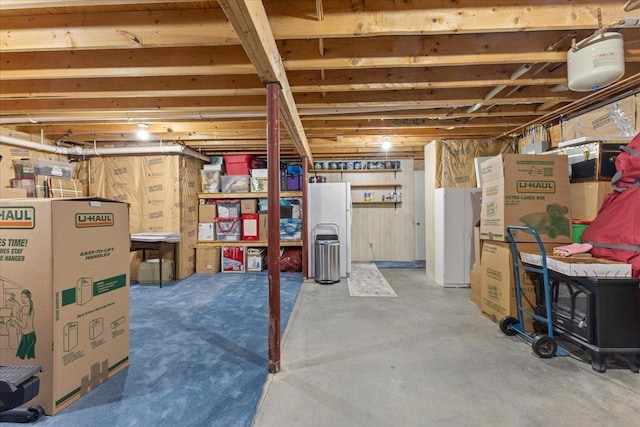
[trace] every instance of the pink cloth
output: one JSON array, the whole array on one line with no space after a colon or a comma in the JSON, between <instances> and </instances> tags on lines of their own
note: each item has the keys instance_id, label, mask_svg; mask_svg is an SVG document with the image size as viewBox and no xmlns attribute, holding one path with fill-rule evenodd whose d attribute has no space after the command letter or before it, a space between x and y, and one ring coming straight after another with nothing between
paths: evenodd
<instances>
[{"instance_id":1,"label":"pink cloth","mask_svg":"<svg viewBox=\"0 0 640 427\"><path fill-rule=\"evenodd\" d=\"M582 243L574 243L568 245L556 247L553 248L553 255L562 256L570 256L576 254L587 253L594 247L590 244Z\"/></svg>"}]
</instances>

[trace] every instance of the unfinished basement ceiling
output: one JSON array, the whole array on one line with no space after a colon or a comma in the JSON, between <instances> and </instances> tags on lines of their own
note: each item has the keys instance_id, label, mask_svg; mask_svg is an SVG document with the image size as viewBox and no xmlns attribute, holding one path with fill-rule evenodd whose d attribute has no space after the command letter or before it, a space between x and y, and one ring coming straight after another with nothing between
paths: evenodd
<instances>
[{"instance_id":1,"label":"unfinished basement ceiling","mask_svg":"<svg viewBox=\"0 0 640 427\"><path fill-rule=\"evenodd\" d=\"M135 142L139 124L146 124L153 142L184 144L205 154L266 151L266 82L275 79L283 83L281 100L282 156L306 155L310 158L372 158L382 156L381 144L386 138L392 145L388 155L399 158L422 158L424 144L433 140L518 135L525 126L538 122L553 123L561 116L640 87L640 27L612 29L624 35L625 75L615 84L595 92L568 91L566 59L572 40L582 40L598 29L625 18L640 18L639 2L546 0L533 1L329 0L109 1L1 0L0 7L0 132L39 141L41 136L62 145L101 146Z\"/></svg>"}]
</instances>

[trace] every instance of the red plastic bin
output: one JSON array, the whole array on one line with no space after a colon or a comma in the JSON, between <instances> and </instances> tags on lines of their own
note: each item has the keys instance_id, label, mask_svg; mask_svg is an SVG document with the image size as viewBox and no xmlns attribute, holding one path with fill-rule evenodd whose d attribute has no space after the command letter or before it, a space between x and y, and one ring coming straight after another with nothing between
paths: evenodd
<instances>
[{"instance_id":1,"label":"red plastic bin","mask_svg":"<svg viewBox=\"0 0 640 427\"><path fill-rule=\"evenodd\" d=\"M251 163L253 159L253 155L224 155L224 163L227 175L250 175L250 169Z\"/></svg>"}]
</instances>

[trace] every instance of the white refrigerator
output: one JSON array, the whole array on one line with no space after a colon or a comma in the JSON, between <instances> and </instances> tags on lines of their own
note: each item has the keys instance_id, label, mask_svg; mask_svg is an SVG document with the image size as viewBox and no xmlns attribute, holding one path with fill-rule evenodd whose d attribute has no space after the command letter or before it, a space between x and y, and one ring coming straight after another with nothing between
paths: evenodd
<instances>
[{"instance_id":1,"label":"white refrigerator","mask_svg":"<svg viewBox=\"0 0 640 427\"><path fill-rule=\"evenodd\" d=\"M322 234L335 234L337 229L339 242L340 276L345 279L351 271L351 218L352 208L350 183L308 183L308 203L306 215L308 219L308 243L309 277L315 277L315 236Z\"/></svg>"}]
</instances>

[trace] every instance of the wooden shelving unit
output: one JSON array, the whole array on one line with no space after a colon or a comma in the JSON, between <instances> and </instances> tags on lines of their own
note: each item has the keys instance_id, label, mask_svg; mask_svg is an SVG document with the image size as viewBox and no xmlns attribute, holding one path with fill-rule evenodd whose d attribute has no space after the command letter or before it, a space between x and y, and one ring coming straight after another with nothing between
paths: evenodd
<instances>
[{"instance_id":1,"label":"wooden shelving unit","mask_svg":"<svg viewBox=\"0 0 640 427\"><path fill-rule=\"evenodd\" d=\"M396 189L402 188L402 184L352 184L351 187L352 190L374 189L393 189L395 194ZM355 206L378 205L383 205L388 204L397 207L398 204L402 204L402 201L394 200L374 200L368 201L354 201L351 203Z\"/></svg>"},{"instance_id":2,"label":"wooden shelving unit","mask_svg":"<svg viewBox=\"0 0 640 427\"><path fill-rule=\"evenodd\" d=\"M393 172L395 173L403 171L400 169L310 169L309 172L314 174L323 173L384 173Z\"/></svg>"},{"instance_id":3,"label":"wooden shelving unit","mask_svg":"<svg viewBox=\"0 0 640 427\"><path fill-rule=\"evenodd\" d=\"M198 199L236 199L259 198L268 198L268 192L244 192L242 193L198 193ZM302 197L302 191L283 191L279 193L280 198L297 197Z\"/></svg>"},{"instance_id":4,"label":"wooden shelving unit","mask_svg":"<svg viewBox=\"0 0 640 427\"><path fill-rule=\"evenodd\" d=\"M351 187L353 189L367 189L371 188L371 189L398 188L402 188L402 184L352 184Z\"/></svg>"},{"instance_id":5,"label":"wooden shelving unit","mask_svg":"<svg viewBox=\"0 0 640 427\"><path fill-rule=\"evenodd\" d=\"M198 241L197 246L200 247L219 247L223 246L234 247L267 247L269 242L263 241ZM280 247L295 247L302 246L303 242L299 240L280 240Z\"/></svg>"},{"instance_id":6,"label":"wooden shelving unit","mask_svg":"<svg viewBox=\"0 0 640 427\"><path fill-rule=\"evenodd\" d=\"M222 200L245 199L249 199L268 198L268 192L244 192L240 193L197 193L198 200ZM234 247L268 247L267 241L250 241L246 240L240 241L199 241L195 244L199 247L219 247L223 246ZM280 240L280 247L298 247L303 245L302 240ZM280 198L302 197L302 191L282 191L278 194Z\"/></svg>"},{"instance_id":7,"label":"wooden shelving unit","mask_svg":"<svg viewBox=\"0 0 640 427\"><path fill-rule=\"evenodd\" d=\"M360 206L365 205L386 204L393 205L395 206L399 204L402 204L402 201L386 201L379 200L381 201L360 201L352 202L352 205L356 205Z\"/></svg>"}]
</instances>

